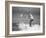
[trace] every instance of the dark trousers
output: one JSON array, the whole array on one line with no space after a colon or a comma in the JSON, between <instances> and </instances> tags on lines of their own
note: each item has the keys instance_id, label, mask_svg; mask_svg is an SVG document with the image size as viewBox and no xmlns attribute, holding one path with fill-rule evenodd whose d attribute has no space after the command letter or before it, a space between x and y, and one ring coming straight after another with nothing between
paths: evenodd
<instances>
[{"instance_id":1,"label":"dark trousers","mask_svg":"<svg viewBox=\"0 0 46 38\"><path fill-rule=\"evenodd\" d=\"M31 26L33 20L34 19L30 20L29 25Z\"/></svg>"}]
</instances>

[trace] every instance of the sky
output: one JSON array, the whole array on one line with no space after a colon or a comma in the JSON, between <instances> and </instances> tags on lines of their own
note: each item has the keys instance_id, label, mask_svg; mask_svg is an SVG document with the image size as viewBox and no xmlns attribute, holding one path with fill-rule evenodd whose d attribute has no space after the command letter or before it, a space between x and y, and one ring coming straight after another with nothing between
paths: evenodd
<instances>
[{"instance_id":1,"label":"sky","mask_svg":"<svg viewBox=\"0 0 46 38\"><path fill-rule=\"evenodd\" d=\"M34 21L32 22L32 24L39 24L40 23L40 8L35 8L34 7L32 8L32 7L12 7L12 23L15 23L19 21L22 21L23 18L20 18L20 14L23 14L24 15L32 14L33 17L34 17ZM28 23L28 21L26 21ZM24 18L25 19L25 18ZM18 20L19 19L19 20ZM24 20L25 21L25 20Z\"/></svg>"}]
</instances>

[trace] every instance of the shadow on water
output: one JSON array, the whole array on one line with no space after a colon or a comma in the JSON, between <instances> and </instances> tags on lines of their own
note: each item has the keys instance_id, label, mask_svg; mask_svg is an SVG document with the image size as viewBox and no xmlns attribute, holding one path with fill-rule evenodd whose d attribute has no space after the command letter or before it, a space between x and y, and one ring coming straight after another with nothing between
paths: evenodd
<instances>
[{"instance_id":1,"label":"shadow on water","mask_svg":"<svg viewBox=\"0 0 46 38\"><path fill-rule=\"evenodd\" d=\"M17 23L12 23L12 31L19 31L20 29L18 27Z\"/></svg>"}]
</instances>

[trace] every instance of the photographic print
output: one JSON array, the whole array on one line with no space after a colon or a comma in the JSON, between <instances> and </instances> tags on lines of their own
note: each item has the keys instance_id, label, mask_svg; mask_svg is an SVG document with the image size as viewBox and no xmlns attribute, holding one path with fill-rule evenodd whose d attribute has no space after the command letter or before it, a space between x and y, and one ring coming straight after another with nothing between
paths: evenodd
<instances>
[{"instance_id":1,"label":"photographic print","mask_svg":"<svg viewBox=\"0 0 46 38\"><path fill-rule=\"evenodd\" d=\"M8 33L9 31L9 34L13 34L13 36L17 36L17 35L20 36L18 35L26 36L26 34L29 35L42 34L43 34L44 30L44 29L43 26L44 28L43 24L44 26L43 21L44 23L43 19L44 21L43 16L43 7L41 3L39 5L38 3L36 4L37 3L33 4L35 3L30 4L26 3L28 4L24 3L26 4L22 3L23 4L19 3L10 3L9 6L9 22L8 20L9 24L9 27L6 29L9 29ZM38 5L37 6L37 4L38 4ZM14 34L15 34L16 35L14 35Z\"/></svg>"},{"instance_id":2,"label":"photographic print","mask_svg":"<svg viewBox=\"0 0 46 38\"><path fill-rule=\"evenodd\" d=\"M27 7L12 7L12 31L28 31L29 30L30 31L35 30L39 30L40 28L40 8Z\"/></svg>"}]
</instances>

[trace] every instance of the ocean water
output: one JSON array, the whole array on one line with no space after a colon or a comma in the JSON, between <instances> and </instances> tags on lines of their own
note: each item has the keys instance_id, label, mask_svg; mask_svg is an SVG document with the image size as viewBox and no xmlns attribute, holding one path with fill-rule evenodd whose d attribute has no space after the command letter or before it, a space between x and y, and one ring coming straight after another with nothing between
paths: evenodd
<instances>
[{"instance_id":1,"label":"ocean water","mask_svg":"<svg viewBox=\"0 0 46 38\"><path fill-rule=\"evenodd\" d=\"M40 29L40 25L39 24L35 24L33 25L32 23L31 27L29 24L19 23L18 25L14 25L12 29L14 30L12 31L27 31L38 30Z\"/></svg>"}]
</instances>

